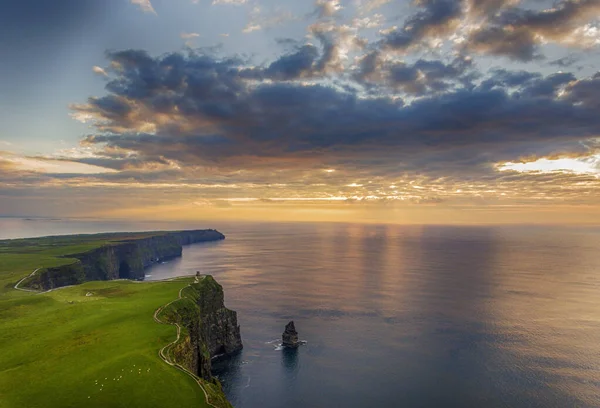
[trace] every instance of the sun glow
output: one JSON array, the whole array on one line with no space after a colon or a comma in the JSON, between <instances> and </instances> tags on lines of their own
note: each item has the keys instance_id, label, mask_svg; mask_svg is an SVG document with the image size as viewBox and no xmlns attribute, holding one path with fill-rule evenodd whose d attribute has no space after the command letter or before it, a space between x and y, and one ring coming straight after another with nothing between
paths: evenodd
<instances>
[{"instance_id":1,"label":"sun glow","mask_svg":"<svg viewBox=\"0 0 600 408\"><path fill-rule=\"evenodd\" d=\"M570 158L550 159L542 158L535 161L527 162L508 162L497 165L496 168L501 171L535 172L540 173L548 173L559 172L575 174L588 174L600 177L600 154L581 159L579 158Z\"/></svg>"},{"instance_id":2,"label":"sun glow","mask_svg":"<svg viewBox=\"0 0 600 408\"><path fill-rule=\"evenodd\" d=\"M106 168L82 163L59 160L46 159L40 158L18 157L6 157L5 160L12 163L17 170L30 171L39 173L66 174L91 174L114 173L116 170Z\"/></svg>"}]
</instances>

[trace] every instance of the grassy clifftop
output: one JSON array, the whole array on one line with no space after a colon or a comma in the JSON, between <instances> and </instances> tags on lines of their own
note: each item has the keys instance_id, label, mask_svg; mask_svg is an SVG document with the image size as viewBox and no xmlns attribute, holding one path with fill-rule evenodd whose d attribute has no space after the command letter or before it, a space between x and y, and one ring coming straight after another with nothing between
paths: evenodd
<instances>
[{"instance_id":1,"label":"grassy clifftop","mask_svg":"<svg viewBox=\"0 0 600 408\"><path fill-rule=\"evenodd\" d=\"M207 406L203 392L192 378L164 363L158 356L158 350L177 338L175 326L157 324L152 317L157 308L177 298L179 290L191 281L185 279L171 282L155 282L106 281L90 282L43 294L26 294L17 298L0 298L0 374L0 408L117 407L134 407L138 406L162 408L202 407Z\"/></svg>"},{"instance_id":2,"label":"grassy clifftop","mask_svg":"<svg viewBox=\"0 0 600 408\"><path fill-rule=\"evenodd\" d=\"M198 380L208 393L210 402L216 406L226 408L232 407L224 396L219 382L211 376L211 359L218 354L236 352L242 348L241 338L236 313L224 307L224 295L222 287L210 275L197 278L194 282L180 291L180 298L163 308L158 317L162 321L178 325L181 334L176 341L164 349L164 356L170 362L178 365L186 370Z\"/></svg>"},{"instance_id":3,"label":"grassy clifftop","mask_svg":"<svg viewBox=\"0 0 600 408\"><path fill-rule=\"evenodd\" d=\"M40 267L48 268L68 265L78 260L68 255L87 253L122 242L126 239L145 239L157 233L140 233L136 234L109 234L40 238L28 240L0 241L0 366L0 408L119 407L177 408L188 407L229 407L217 382L208 382L205 388L213 405L208 404L204 393L193 378L167 364L159 358L158 351L176 339L176 326L158 324L153 318L154 311L176 299L181 289L193 283L194 278L184 278L168 282L94 281L49 292L39 293L18 291L13 288L16 282ZM187 235L186 240L196 239Z\"/></svg>"},{"instance_id":4,"label":"grassy clifftop","mask_svg":"<svg viewBox=\"0 0 600 408\"><path fill-rule=\"evenodd\" d=\"M27 276L33 271L39 268L37 272L23 282L22 286L40 290L76 284L91 280L106 280L118 278L136 279L143 277L143 270L152 263L160 259L167 259L180 256L182 245L198 242L223 239L224 235L214 230L193 230L189 231L168 231L60 236L0 241L0 295L9 292L19 279Z\"/></svg>"}]
</instances>

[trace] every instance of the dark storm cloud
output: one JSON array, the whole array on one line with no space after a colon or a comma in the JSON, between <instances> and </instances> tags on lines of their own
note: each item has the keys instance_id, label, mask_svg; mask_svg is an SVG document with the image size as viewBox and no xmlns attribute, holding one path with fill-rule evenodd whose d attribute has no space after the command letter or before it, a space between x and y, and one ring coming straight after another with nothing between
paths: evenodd
<instances>
[{"instance_id":1,"label":"dark storm cloud","mask_svg":"<svg viewBox=\"0 0 600 408\"><path fill-rule=\"evenodd\" d=\"M486 54L498 56L507 56L515 60L528 61L543 58L538 52L537 43L534 32L522 28L517 30L508 29L504 27L493 26L474 32L468 39L468 46L470 50Z\"/></svg>"},{"instance_id":2,"label":"dark storm cloud","mask_svg":"<svg viewBox=\"0 0 600 408\"><path fill-rule=\"evenodd\" d=\"M362 81L366 80L372 77L376 72L381 70L382 63L381 58L381 52L378 50L373 50L362 56L359 60L357 72L355 72L355 79Z\"/></svg>"},{"instance_id":3,"label":"dark storm cloud","mask_svg":"<svg viewBox=\"0 0 600 408\"><path fill-rule=\"evenodd\" d=\"M402 63L397 63L389 65L389 76L392 85L399 86L407 92L419 95L423 95L427 93L435 93L444 91L452 87L452 81L459 81L466 72L470 64L461 58L458 58L450 64L446 64L438 60L425 60L421 59L410 65Z\"/></svg>"},{"instance_id":4,"label":"dark storm cloud","mask_svg":"<svg viewBox=\"0 0 600 408\"><path fill-rule=\"evenodd\" d=\"M148 171L148 169L169 167L170 163L162 157L156 157L151 160L146 159L141 159L140 157L124 155L120 157L112 156L114 157L89 157L72 159L63 159L63 161L70 162L76 162L120 171L129 170L137 170ZM114 175L119 173L109 173Z\"/></svg>"},{"instance_id":5,"label":"dark storm cloud","mask_svg":"<svg viewBox=\"0 0 600 408\"><path fill-rule=\"evenodd\" d=\"M398 89L410 94L418 96L446 91L454 86L467 84L474 73L470 59L459 57L448 63L437 60L430 60L420 59L412 64L401 62L393 62L383 61L380 51L372 51L364 56L358 63L354 76L357 81L368 86L377 85Z\"/></svg>"},{"instance_id":6,"label":"dark storm cloud","mask_svg":"<svg viewBox=\"0 0 600 408\"><path fill-rule=\"evenodd\" d=\"M568 84L576 81L576 77L571 73L558 73L549 75L545 77L538 73L533 73L525 71L510 71L502 69L492 70L493 77L482 82L481 87L485 89L490 89L496 87L514 89L514 97L528 97L533 98L538 97L555 98L558 92Z\"/></svg>"},{"instance_id":7,"label":"dark storm cloud","mask_svg":"<svg viewBox=\"0 0 600 408\"><path fill-rule=\"evenodd\" d=\"M384 48L400 50L404 50L414 45L428 36L442 34L450 30L458 22L462 12L462 5L460 0L422 0L416 3L423 9L418 12L405 21L404 25L400 28L387 33L382 40L381 44Z\"/></svg>"},{"instance_id":8,"label":"dark storm cloud","mask_svg":"<svg viewBox=\"0 0 600 408\"><path fill-rule=\"evenodd\" d=\"M316 47L312 45L305 45L298 48L296 52L284 55L269 65L265 71L265 75L270 78L281 80L297 79L301 77L310 75L314 65L318 59L319 53Z\"/></svg>"},{"instance_id":9,"label":"dark storm cloud","mask_svg":"<svg viewBox=\"0 0 600 408\"><path fill-rule=\"evenodd\" d=\"M117 133L113 131L88 137L85 142L92 145L106 145L114 151L135 152L143 160L172 161L190 165L206 165L227 168L286 167L300 167L322 162L350 163L354 166L379 160L386 171L397 165L405 171L431 165L432 160L440 159L440 173L461 169L470 172L473 166L552 150L550 147L575 145L580 140L596 136L600 130L597 111L600 92L595 91L600 80L596 78L578 82L571 74L542 75L498 70L480 86L467 89L440 87L435 97L424 97L407 104L397 97L362 98L357 93L323 85L288 82L257 82L241 74L247 69L236 59L218 60L208 56L171 54L158 58L140 58L137 52L126 51L117 54L122 64L129 66L117 72L118 87L109 86L107 96L74 107L77 113L93 116L101 122L100 129L126 128ZM462 66L426 60L420 60L395 71L394 81L414 84L414 72L420 72L433 83L461 75ZM125 96L129 108L107 101ZM142 131L149 122L156 128L153 134ZM558 98L559 89L565 94Z\"/></svg>"},{"instance_id":10,"label":"dark storm cloud","mask_svg":"<svg viewBox=\"0 0 600 408\"><path fill-rule=\"evenodd\" d=\"M600 107L600 72L597 72L592 78L586 79L572 83L567 87L568 99L574 103L580 103L590 108L598 110Z\"/></svg>"},{"instance_id":11,"label":"dark storm cloud","mask_svg":"<svg viewBox=\"0 0 600 408\"><path fill-rule=\"evenodd\" d=\"M473 51L500 56L506 56L515 60L528 61L541 57L538 49L540 44L544 41L558 42L573 41L575 46L583 46L587 44L578 44L584 39L568 38L584 23L591 21L598 16L600 9L600 0L565 0L557 3L553 8L544 10L531 10L515 7L506 9L490 17L489 21L469 36L467 44L467 48Z\"/></svg>"},{"instance_id":12,"label":"dark storm cloud","mask_svg":"<svg viewBox=\"0 0 600 408\"><path fill-rule=\"evenodd\" d=\"M576 56L572 54L567 56L556 59L549 62L549 65L554 65L562 68L566 68L571 66L580 61L581 57Z\"/></svg>"},{"instance_id":13,"label":"dark storm cloud","mask_svg":"<svg viewBox=\"0 0 600 408\"><path fill-rule=\"evenodd\" d=\"M531 81L542 78L540 73L521 70L522 71L513 71L502 69L493 69L491 78L490 78L482 83L482 87L486 88L495 86L514 87L521 86Z\"/></svg>"}]
</instances>

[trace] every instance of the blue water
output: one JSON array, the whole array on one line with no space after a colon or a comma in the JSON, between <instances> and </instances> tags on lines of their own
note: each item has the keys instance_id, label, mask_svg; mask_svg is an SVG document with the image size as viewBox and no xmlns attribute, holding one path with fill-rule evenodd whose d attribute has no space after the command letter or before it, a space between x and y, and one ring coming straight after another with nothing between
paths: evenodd
<instances>
[{"instance_id":1,"label":"blue water","mask_svg":"<svg viewBox=\"0 0 600 408\"><path fill-rule=\"evenodd\" d=\"M127 230L216 227L228 236L223 242L193 245L185 249L183 258L149 269L152 280L199 271L213 274L226 289L226 304L237 311L245 347L242 353L214 367L235 408L369 407L600 407L600 229L521 227L429 227L339 224L222 224L199 225L127 224L109 225L84 223L67 226L61 222L62 233L98 230ZM305 345L294 352L276 348L285 324L293 319ZM0 237L32 232L0 220ZM48 222L28 221L37 224L36 231L46 231L53 228Z\"/></svg>"},{"instance_id":2,"label":"blue water","mask_svg":"<svg viewBox=\"0 0 600 408\"><path fill-rule=\"evenodd\" d=\"M329 224L263 224L223 228L227 241L187 248L182 259L150 270L153 279L200 271L212 274L225 286L227 305L238 311L245 348L239 356L215 367L229 398L237 408L328 407L600 407L600 231L538 228L505 228L413 227ZM292 319L306 344L293 353L274 349L286 322Z\"/></svg>"}]
</instances>

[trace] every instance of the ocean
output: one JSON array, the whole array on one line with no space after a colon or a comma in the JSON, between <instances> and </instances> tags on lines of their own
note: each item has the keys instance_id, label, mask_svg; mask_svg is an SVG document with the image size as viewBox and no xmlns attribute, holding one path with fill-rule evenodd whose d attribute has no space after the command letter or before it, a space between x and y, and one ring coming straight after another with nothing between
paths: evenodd
<instances>
[{"instance_id":1,"label":"ocean","mask_svg":"<svg viewBox=\"0 0 600 408\"><path fill-rule=\"evenodd\" d=\"M226 305L237 311L245 349L236 356L215 363L215 373L223 383L227 396L236 408L492 407L600 407L600 228L500 226L487 227L417 226L309 223L204 223L184 224L0 219L0 238L88 232L192 228L217 228L227 236L225 241L187 246L182 258L149 268L147 280L195 273L212 274L225 287ZM294 320L299 337L307 342L295 351L278 348L286 322Z\"/></svg>"}]
</instances>

